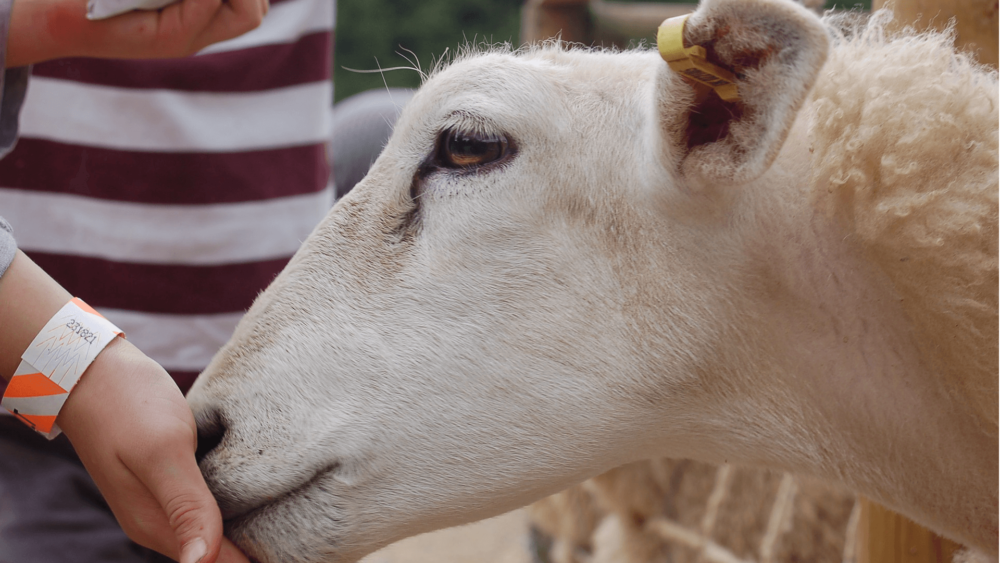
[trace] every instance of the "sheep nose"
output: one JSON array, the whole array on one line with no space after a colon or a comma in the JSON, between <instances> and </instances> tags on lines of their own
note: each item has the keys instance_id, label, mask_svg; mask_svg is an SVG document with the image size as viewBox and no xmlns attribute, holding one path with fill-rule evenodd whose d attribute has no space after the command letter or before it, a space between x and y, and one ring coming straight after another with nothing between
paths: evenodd
<instances>
[{"instance_id":1,"label":"sheep nose","mask_svg":"<svg viewBox=\"0 0 1000 563\"><path fill-rule=\"evenodd\" d=\"M216 411L206 416L197 417L197 438L196 461L200 464L203 459L222 442L227 430L227 426L222 418Z\"/></svg>"}]
</instances>

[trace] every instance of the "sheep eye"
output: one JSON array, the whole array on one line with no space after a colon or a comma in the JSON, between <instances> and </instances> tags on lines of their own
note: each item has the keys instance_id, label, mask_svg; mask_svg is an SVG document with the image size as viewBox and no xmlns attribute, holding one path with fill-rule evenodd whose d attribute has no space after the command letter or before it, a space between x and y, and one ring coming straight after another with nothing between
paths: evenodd
<instances>
[{"instance_id":1,"label":"sheep eye","mask_svg":"<svg viewBox=\"0 0 1000 563\"><path fill-rule=\"evenodd\" d=\"M448 168L471 168L495 162L506 156L509 150L509 144L507 138L502 135L487 135L453 130L445 133L443 141L440 145L439 154L439 160L442 166Z\"/></svg>"}]
</instances>

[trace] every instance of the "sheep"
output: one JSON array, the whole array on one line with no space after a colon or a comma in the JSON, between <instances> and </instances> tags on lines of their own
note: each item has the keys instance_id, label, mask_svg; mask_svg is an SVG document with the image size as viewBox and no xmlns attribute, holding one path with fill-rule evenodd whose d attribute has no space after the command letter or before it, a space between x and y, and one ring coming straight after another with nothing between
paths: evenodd
<instances>
[{"instance_id":1,"label":"sheep","mask_svg":"<svg viewBox=\"0 0 1000 563\"><path fill-rule=\"evenodd\" d=\"M685 27L685 39L738 74L738 103L704 94L669 69L657 53L566 50L558 47L470 55L435 73L406 107L386 148L364 180L337 204L252 308L188 395L201 433L201 469L225 516L230 537L261 563L348 561L403 537L504 512L626 463L668 456L816 476L868 496L961 543L995 557L997 530L997 76L954 52L943 35L910 35L888 40L878 23L822 22L804 8L781 0L704 0ZM782 477L784 499L799 485Z\"/></svg>"}]
</instances>

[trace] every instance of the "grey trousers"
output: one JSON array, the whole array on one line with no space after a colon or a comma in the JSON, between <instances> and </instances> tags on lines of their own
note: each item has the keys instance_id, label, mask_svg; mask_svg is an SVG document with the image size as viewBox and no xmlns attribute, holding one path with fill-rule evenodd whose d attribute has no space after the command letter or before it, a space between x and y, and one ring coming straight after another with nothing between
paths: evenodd
<instances>
[{"instance_id":1,"label":"grey trousers","mask_svg":"<svg viewBox=\"0 0 1000 563\"><path fill-rule=\"evenodd\" d=\"M65 437L61 436L50 442L10 416L0 416L0 563L159 563L171 560L130 541L119 526L114 516Z\"/></svg>"}]
</instances>

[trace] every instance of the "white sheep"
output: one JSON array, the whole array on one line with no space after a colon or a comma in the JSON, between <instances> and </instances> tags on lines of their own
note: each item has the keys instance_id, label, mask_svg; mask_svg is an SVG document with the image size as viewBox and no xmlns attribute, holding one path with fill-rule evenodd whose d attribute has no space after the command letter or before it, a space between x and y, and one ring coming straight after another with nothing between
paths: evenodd
<instances>
[{"instance_id":1,"label":"white sheep","mask_svg":"<svg viewBox=\"0 0 1000 563\"><path fill-rule=\"evenodd\" d=\"M783 0L705 0L687 23L685 39L737 74L739 102L701 94L651 51L606 52L550 48L468 55L432 76L404 109L389 143L365 179L333 209L250 311L189 394L206 452L200 466L220 504L232 539L261 563L349 561L401 537L505 512L628 462L667 456L773 468L839 482L951 538L995 557L997 550L997 77L954 52L940 34L885 39L881 26L825 25L805 9Z\"/></svg>"}]
</instances>

